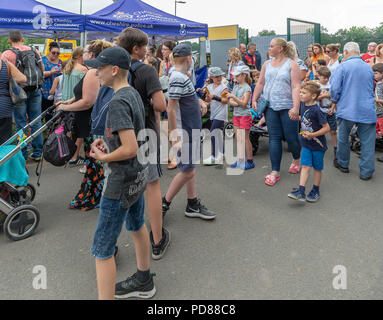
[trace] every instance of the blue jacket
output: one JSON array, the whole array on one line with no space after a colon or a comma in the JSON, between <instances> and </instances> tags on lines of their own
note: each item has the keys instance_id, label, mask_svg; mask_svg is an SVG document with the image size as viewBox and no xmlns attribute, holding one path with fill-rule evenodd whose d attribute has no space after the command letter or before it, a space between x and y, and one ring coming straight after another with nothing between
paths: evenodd
<instances>
[{"instance_id":1,"label":"blue jacket","mask_svg":"<svg viewBox=\"0 0 383 320\"><path fill-rule=\"evenodd\" d=\"M374 83L374 74L371 67L358 56L352 56L339 65L330 79L330 83L331 87L330 92L331 100L337 103L337 118L341 118L347 120L360 123L368 124L377 123L377 118L375 108Z\"/></svg>"}]
</instances>

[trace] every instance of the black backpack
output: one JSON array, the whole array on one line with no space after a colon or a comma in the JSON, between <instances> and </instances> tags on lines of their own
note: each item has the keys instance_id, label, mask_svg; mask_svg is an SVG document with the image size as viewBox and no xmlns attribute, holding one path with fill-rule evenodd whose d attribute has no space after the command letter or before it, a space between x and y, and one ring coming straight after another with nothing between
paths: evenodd
<instances>
[{"instance_id":1,"label":"black backpack","mask_svg":"<svg viewBox=\"0 0 383 320\"><path fill-rule=\"evenodd\" d=\"M66 134L71 130L71 121L70 116L68 113L64 118L57 130L52 131L44 144L43 151L43 155L45 160L55 166L59 167L63 166L72 158L75 153L77 148L74 141Z\"/></svg>"},{"instance_id":2,"label":"black backpack","mask_svg":"<svg viewBox=\"0 0 383 320\"><path fill-rule=\"evenodd\" d=\"M42 67L42 62L36 50L32 46L30 50L22 51L17 48L12 47L13 48L8 49L16 54L16 66L20 72L24 74L27 78L27 82L22 85L23 88L27 90L36 90L41 88L43 84L44 80L43 72Z\"/></svg>"}]
</instances>

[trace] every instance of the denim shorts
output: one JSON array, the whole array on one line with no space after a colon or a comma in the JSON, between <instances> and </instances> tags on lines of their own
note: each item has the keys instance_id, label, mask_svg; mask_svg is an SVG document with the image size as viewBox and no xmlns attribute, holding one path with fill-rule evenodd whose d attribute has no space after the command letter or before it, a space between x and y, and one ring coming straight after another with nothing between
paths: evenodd
<instances>
[{"instance_id":1,"label":"denim shorts","mask_svg":"<svg viewBox=\"0 0 383 320\"><path fill-rule=\"evenodd\" d=\"M332 131L336 131L337 129L337 125L336 116L335 114L331 115L327 115L329 114L325 115L327 116L327 120L330 127L331 132Z\"/></svg>"},{"instance_id":2,"label":"denim shorts","mask_svg":"<svg viewBox=\"0 0 383 320\"><path fill-rule=\"evenodd\" d=\"M304 166L312 167L316 170L321 172L324 168L324 159L325 151L313 151L308 149L304 147L302 147L301 161L301 165Z\"/></svg>"},{"instance_id":3,"label":"denim shorts","mask_svg":"<svg viewBox=\"0 0 383 320\"><path fill-rule=\"evenodd\" d=\"M126 209L122 208L122 200L113 200L103 197L101 198L100 209L97 228L95 234L91 250L91 254L97 259L102 260L106 260L114 256L116 243L121 231L124 221L126 222L126 228L128 231L137 232L144 226L144 213L145 205L144 194L131 207Z\"/></svg>"}]
</instances>

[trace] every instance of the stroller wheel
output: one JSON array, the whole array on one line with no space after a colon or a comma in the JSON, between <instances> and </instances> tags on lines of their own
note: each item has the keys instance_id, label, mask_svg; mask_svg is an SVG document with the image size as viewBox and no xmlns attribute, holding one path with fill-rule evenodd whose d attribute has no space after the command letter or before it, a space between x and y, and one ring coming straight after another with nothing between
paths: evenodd
<instances>
[{"instance_id":1,"label":"stroller wheel","mask_svg":"<svg viewBox=\"0 0 383 320\"><path fill-rule=\"evenodd\" d=\"M230 139L234 137L234 127L233 123L230 122L226 124L224 128L224 133L226 137Z\"/></svg>"},{"instance_id":2,"label":"stroller wheel","mask_svg":"<svg viewBox=\"0 0 383 320\"><path fill-rule=\"evenodd\" d=\"M28 205L22 205L22 206L15 208L7 217L4 223L3 229L5 234L10 240L17 241L25 239L29 237L33 234L37 227L39 223L40 217L38 210L34 206Z\"/></svg>"},{"instance_id":3,"label":"stroller wheel","mask_svg":"<svg viewBox=\"0 0 383 320\"><path fill-rule=\"evenodd\" d=\"M29 204L33 202L35 198L36 192L36 190L34 186L30 184L26 185L28 186L22 187L17 187L17 189L20 193L21 197L21 199L24 203Z\"/></svg>"}]
</instances>

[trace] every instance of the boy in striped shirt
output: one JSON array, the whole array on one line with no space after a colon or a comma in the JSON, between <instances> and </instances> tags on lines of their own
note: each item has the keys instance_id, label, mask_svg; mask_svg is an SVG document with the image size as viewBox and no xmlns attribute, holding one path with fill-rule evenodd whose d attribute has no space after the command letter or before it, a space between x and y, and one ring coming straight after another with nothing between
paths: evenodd
<instances>
[{"instance_id":1,"label":"boy in striped shirt","mask_svg":"<svg viewBox=\"0 0 383 320\"><path fill-rule=\"evenodd\" d=\"M195 164L200 161L200 132L202 127L200 105L193 85L187 74L192 64L192 51L189 45L184 44L180 44L173 49L173 54L175 65L175 69L172 73L169 82L168 122L174 150L177 154L177 166L180 171L172 181L167 192L162 200L163 217L169 209L171 202L183 187L186 185L188 201L185 213L187 217L193 218L197 217L206 220L210 220L215 219L216 214L203 206L197 197L195 175Z\"/></svg>"}]
</instances>

